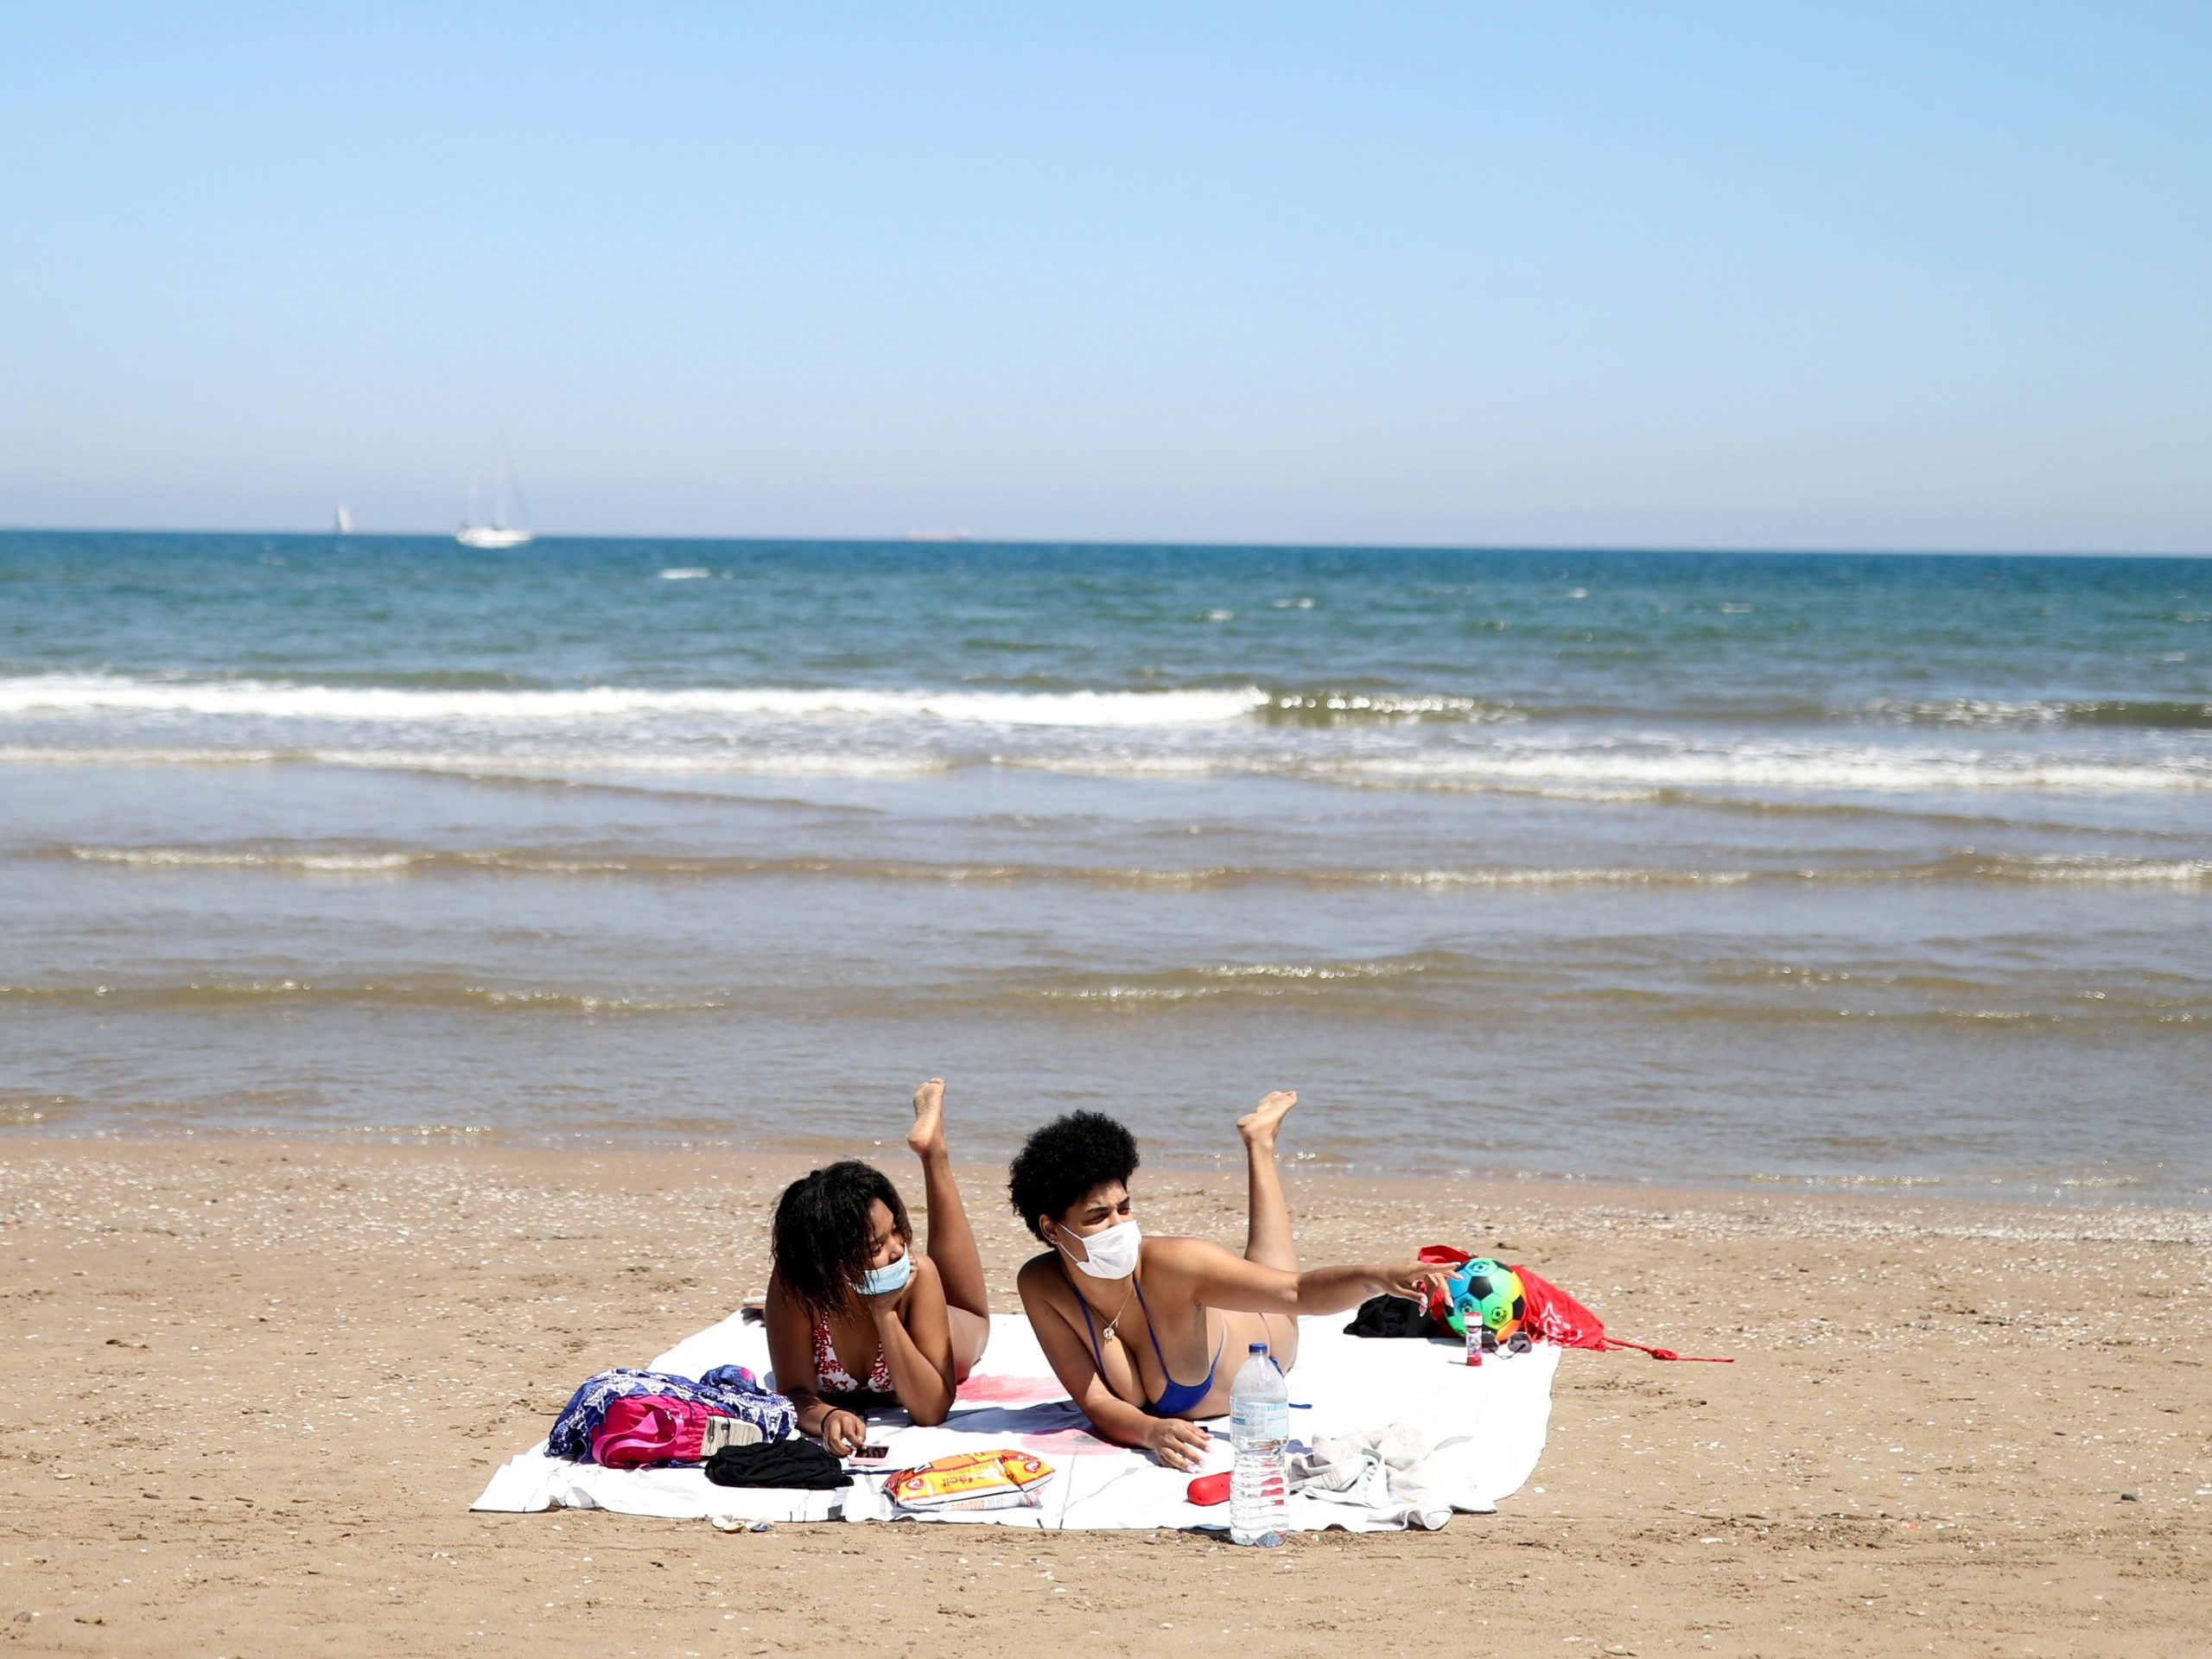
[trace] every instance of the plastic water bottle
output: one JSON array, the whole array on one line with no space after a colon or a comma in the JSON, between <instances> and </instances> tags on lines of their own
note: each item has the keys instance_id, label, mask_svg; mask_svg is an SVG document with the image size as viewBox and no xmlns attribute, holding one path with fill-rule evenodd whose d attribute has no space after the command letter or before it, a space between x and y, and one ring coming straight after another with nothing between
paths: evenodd
<instances>
[{"instance_id":1,"label":"plastic water bottle","mask_svg":"<svg viewBox=\"0 0 2212 1659\"><path fill-rule=\"evenodd\" d=\"M1235 1544L1273 1547L1284 1543L1287 1529L1283 1456L1288 1436L1288 1389L1283 1373L1271 1357L1266 1343L1251 1343L1248 1359L1234 1378L1230 1397L1231 1431L1234 1455L1230 1497L1230 1539Z\"/></svg>"}]
</instances>

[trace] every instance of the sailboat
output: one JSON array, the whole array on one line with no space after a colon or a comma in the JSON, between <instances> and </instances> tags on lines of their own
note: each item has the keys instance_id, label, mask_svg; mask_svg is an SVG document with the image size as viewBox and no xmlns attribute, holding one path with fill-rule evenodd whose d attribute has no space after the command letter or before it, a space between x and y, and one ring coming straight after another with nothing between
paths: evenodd
<instances>
[{"instance_id":1,"label":"sailboat","mask_svg":"<svg viewBox=\"0 0 2212 1659\"><path fill-rule=\"evenodd\" d=\"M340 537L350 535L353 530L353 521L348 507L342 500L336 505L333 534Z\"/></svg>"},{"instance_id":2,"label":"sailboat","mask_svg":"<svg viewBox=\"0 0 2212 1659\"><path fill-rule=\"evenodd\" d=\"M488 524L477 521L475 487L471 485L467 520L455 531L455 540L463 546L480 550L505 550L525 545L535 540L533 531L507 523L507 500L509 484L506 460L503 451L497 465L493 518Z\"/></svg>"}]
</instances>

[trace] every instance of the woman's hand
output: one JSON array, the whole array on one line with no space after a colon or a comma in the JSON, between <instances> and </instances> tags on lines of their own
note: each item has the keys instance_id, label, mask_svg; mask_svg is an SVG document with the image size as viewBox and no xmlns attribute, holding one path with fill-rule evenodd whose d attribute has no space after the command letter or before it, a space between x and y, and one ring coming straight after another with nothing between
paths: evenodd
<instances>
[{"instance_id":1,"label":"woman's hand","mask_svg":"<svg viewBox=\"0 0 2212 1659\"><path fill-rule=\"evenodd\" d=\"M867 1442L867 1428L864 1421L857 1414L848 1410L832 1409L823 1418L817 1431L825 1448L834 1455L845 1458Z\"/></svg>"},{"instance_id":2,"label":"woman's hand","mask_svg":"<svg viewBox=\"0 0 2212 1659\"><path fill-rule=\"evenodd\" d=\"M1144 1439L1144 1448L1152 1452L1165 1466L1176 1471L1196 1470L1213 1443L1211 1434L1194 1422L1176 1418L1154 1419Z\"/></svg>"},{"instance_id":3,"label":"woman's hand","mask_svg":"<svg viewBox=\"0 0 2212 1659\"><path fill-rule=\"evenodd\" d=\"M1372 1277L1383 1294L1421 1304L1428 1303L1432 1289L1441 1289L1449 1282L1450 1272L1444 1267L1415 1262L1373 1268Z\"/></svg>"},{"instance_id":4,"label":"woman's hand","mask_svg":"<svg viewBox=\"0 0 2212 1659\"><path fill-rule=\"evenodd\" d=\"M880 1327L886 1321L898 1319L908 1287L902 1287L899 1289L872 1295L862 1294L856 1297L862 1312L870 1321Z\"/></svg>"}]
</instances>

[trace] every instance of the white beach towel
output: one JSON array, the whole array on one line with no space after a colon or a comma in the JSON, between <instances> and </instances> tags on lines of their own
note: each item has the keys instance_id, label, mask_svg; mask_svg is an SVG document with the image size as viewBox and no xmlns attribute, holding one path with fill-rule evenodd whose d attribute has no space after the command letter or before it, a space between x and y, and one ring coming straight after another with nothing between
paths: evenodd
<instances>
[{"instance_id":1,"label":"white beach towel","mask_svg":"<svg viewBox=\"0 0 2212 1659\"><path fill-rule=\"evenodd\" d=\"M1532 1473L1544 1446L1560 1350L1548 1344L1467 1369L1457 1343L1350 1338L1338 1316L1301 1319L1300 1357L1289 1376L1293 1440L1304 1450L1319 1437L1372 1432L1395 1423L1414 1426L1433 1442L1416 1503L1395 1501L1376 1482L1366 1502L1297 1495L1287 1501L1294 1529L1385 1530L1444 1525L1452 1511L1491 1512ZM1096 1437L1054 1377L1025 1317L996 1315L982 1367L963 1384L951 1417L939 1427L914 1427L897 1410L870 1414L870 1440L888 1447L883 1474L956 1452L1015 1446L1038 1456L1055 1469L1038 1506L911 1517L1044 1529L1226 1529L1228 1506L1192 1506L1185 1494L1192 1476ZM716 1487L696 1465L625 1471L548 1456L543 1441L497 1470L474 1510L511 1512L587 1507L641 1516L735 1521L889 1520L881 1474L856 1471L854 1487L834 1493ZM696 1377L717 1364L740 1363L768 1376L765 1331L734 1314L658 1356L649 1369ZM1217 1443L1201 1473L1227 1469L1231 1461L1225 1417L1210 1424Z\"/></svg>"}]
</instances>

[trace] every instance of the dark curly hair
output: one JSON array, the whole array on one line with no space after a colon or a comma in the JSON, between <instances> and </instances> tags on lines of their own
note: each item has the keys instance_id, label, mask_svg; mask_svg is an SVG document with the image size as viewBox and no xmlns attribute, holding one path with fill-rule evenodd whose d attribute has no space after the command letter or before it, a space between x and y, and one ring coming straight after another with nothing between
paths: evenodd
<instances>
[{"instance_id":1,"label":"dark curly hair","mask_svg":"<svg viewBox=\"0 0 2212 1659\"><path fill-rule=\"evenodd\" d=\"M852 1283L869 1272L871 1254L871 1204L880 1200L890 1212L895 1231L912 1248L912 1231L907 1212L892 1181L872 1166L855 1160L843 1160L815 1170L787 1186L779 1198L772 1228L772 1270L814 1319L823 1319L856 1313L859 1297Z\"/></svg>"},{"instance_id":2,"label":"dark curly hair","mask_svg":"<svg viewBox=\"0 0 2212 1659\"><path fill-rule=\"evenodd\" d=\"M1007 1190L1014 1210L1041 1241L1039 1217L1057 1218L1097 1186L1118 1182L1125 1185L1141 1161L1133 1135L1120 1122L1100 1113L1082 1111L1065 1115L1033 1131L1011 1164Z\"/></svg>"}]
</instances>

